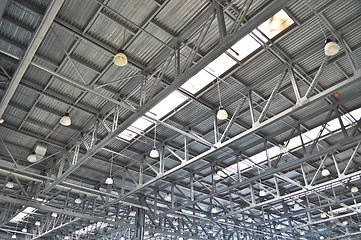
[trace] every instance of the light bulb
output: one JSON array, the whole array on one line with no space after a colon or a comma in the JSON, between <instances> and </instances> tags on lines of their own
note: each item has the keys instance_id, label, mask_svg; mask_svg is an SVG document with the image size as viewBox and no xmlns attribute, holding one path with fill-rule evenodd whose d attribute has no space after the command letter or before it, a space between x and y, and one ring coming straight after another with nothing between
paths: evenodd
<instances>
[{"instance_id":1,"label":"light bulb","mask_svg":"<svg viewBox=\"0 0 361 240\"><path fill-rule=\"evenodd\" d=\"M348 221L346 220L345 219L342 223L344 226L348 224Z\"/></svg>"},{"instance_id":2,"label":"light bulb","mask_svg":"<svg viewBox=\"0 0 361 240\"><path fill-rule=\"evenodd\" d=\"M159 157L159 153L157 149L156 148L155 146L151 151L150 153L150 157L154 158L158 158Z\"/></svg>"},{"instance_id":3,"label":"light bulb","mask_svg":"<svg viewBox=\"0 0 361 240\"><path fill-rule=\"evenodd\" d=\"M41 225L40 221L36 221L35 224L35 226L40 226Z\"/></svg>"},{"instance_id":4,"label":"light bulb","mask_svg":"<svg viewBox=\"0 0 361 240\"><path fill-rule=\"evenodd\" d=\"M166 194L165 197L166 202L167 201L171 201L171 195L170 194Z\"/></svg>"},{"instance_id":5,"label":"light bulb","mask_svg":"<svg viewBox=\"0 0 361 240\"><path fill-rule=\"evenodd\" d=\"M83 201L79 198L81 197L78 197L73 201L77 204L79 204Z\"/></svg>"},{"instance_id":6,"label":"light bulb","mask_svg":"<svg viewBox=\"0 0 361 240\"><path fill-rule=\"evenodd\" d=\"M267 195L267 194L264 190L260 190L259 195L261 197L263 197Z\"/></svg>"},{"instance_id":7,"label":"light bulb","mask_svg":"<svg viewBox=\"0 0 361 240\"><path fill-rule=\"evenodd\" d=\"M105 184L110 185L114 184L113 183L113 179L110 177L109 177L105 180Z\"/></svg>"},{"instance_id":8,"label":"light bulb","mask_svg":"<svg viewBox=\"0 0 361 240\"><path fill-rule=\"evenodd\" d=\"M325 238L321 235L320 238L322 240Z\"/></svg>"},{"instance_id":9,"label":"light bulb","mask_svg":"<svg viewBox=\"0 0 361 240\"><path fill-rule=\"evenodd\" d=\"M129 216L134 217L136 214L136 212L134 211L130 211L129 214Z\"/></svg>"},{"instance_id":10,"label":"light bulb","mask_svg":"<svg viewBox=\"0 0 361 240\"><path fill-rule=\"evenodd\" d=\"M59 215L55 212L52 212L51 216L55 218Z\"/></svg>"},{"instance_id":11,"label":"light bulb","mask_svg":"<svg viewBox=\"0 0 361 240\"><path fill-rule=\"evenodd\" d=\"M327 38L324 49L325 55L330 56L336 55L339 51L340 50L340 46L335 42L332 41L328 39Z\"/></svg>"},{"instance_id":12,"label":"light bulb","mask_svg":"<svg viewBox=\"0 0 361 240\"><path fill-rule=\"evenodd\" d=\"M125 66L127 63L127 57L123 52L119 52L121 53L116 54L113 59L114 64L118 66Z\"/></svg>"},{"instance_id":13,"label":"light bulb","mask_svg":"<svg viewBox=\"0 0 361 240\"><path fill-rule=\"evenodd\" d=\"M216 173L213 175L213 179L216 181L221 179L221 178L220 174Z\"/></svg>"},{"instance_id":14,"label":"light bulb","mask_svg":"<svg viewBox=\"0 0 361 240\"><path fill-rule=\"evenodd\" d=\"M36 153L34 152L32 152L27 158L28 161L32 163L36 162L37 158L36 160Z\"/></svg>"},{"instance_id":15,"label":"light bulb","mask_svg":"<svg viewBox=\"0 0 361 240\"><path fill-rule=\"evenodd\" d=\"M351 192L354 193L358 192L358 188L355 186L354 186L351 188Z\"/></svg>"},{"instance_id":16,"label":"light bulb","mask_svg":"<svg viewBox=\"0 0 361 240\"><path fill-rule=\"evenodd\" d=\"M278 230L281 229L281 225L279 224L278 224L274 227Z\"/></svg>"},{"instance_id":17,"label":"light bulb","mask_svg":"<svg viewBox=\"0 0 361 240\"><path fill-rule=\"evenodd\" d=\"M296 210L300 208L300 205L297 203L294 204L294 209Z\"/></svg>"},{"instance_id":18,"label":"light bulb","mask_svg":"<svg viewBox=\"0 0 361 240\"><path fill-rule=\"evenodd\" d=\"M327 218L327 214L324 212L323 211L320 215L321 218Z\"/></svg>"},{"instance_id":19,"label":"light bulb","mask_svg":"<svg viewBox=\"0 0 361 240\"><path fill-rule=\"evenodd\" d=\"M228 114L226 110L222 107L220 107L217 113L217 119L220 120L224 120L228 118Z\"/></svg>"},{"instance_id":20,"label":"light bulb","mask_svg":"<svg viewBox=\"0 0 361 240\"><path fill-rule=\"evenodd\" d=\"M179 240L183 240L183 237L179 237Z\"/></svg>"},{"instance_id":21,"label":"light bulb","mask_svg":"<svg viewBox=\"0 0 361 240\"><path fill-rule=\"evenodd\" d=\"M67 240L69 239L69 236L65 236L64 239Z\"/></svg>"},{"instance_id":22,"label":"light bulb","mask_svg":"<svg viewBox=\"0 0 361 240\"><path fill-rule=\"evenodd\" d=\"M12 238L12 239L16 239L17 238L15 233L14 235L13 233Z\"/></svg>"},{"instance_id":23,"label":"light bulb","mask_svg":"<svg viewBox=\"0 0 361 240\"><path fill-rule=\"evenodd\" d=\"M22 232L27 233L27 228L25 226L22 230Z\"/></svg>"},{"instance_id":24,"label":"light bulb","mask_svg":"<svg viewBox=\"0 0 361 240\"><path fill-rule=\"evenodd\" d=\"M149 234L149 231L144 231L144 234L147 235Z\"/></svg>"},{"instance_id":25,"label":"light bulb","mask_svg":"<svg viewBox=\"0 0 361 240\"><path fill-rule=\"evenodd\" d=\"M288 150L287 146L283 144L284 145L280 145L280 152L283 153L287 153L288 151Z\"/></svg>"},{"instance_id":26,"label":"light bulb","mask_svg":"<svg viewBox=\"0 0 361 240\"><path fill-rule=\"evenodd\" d=\"M217 210L214 206L211 210L211 213L217 213Z\"/></svg>"},{"instance_id":27,"label":"light bulb","mask_svg":"<svg viewBox=\"0 0 361 240\"><path fill-rule=\"evenodd\" d=\"M5 186L10 189L13 189L14 188L14 184L12 180L11 180L7 182Z\"/></svg>"},{"instance_id":28,"label":"light bulb","mask_svg":"<svg viewBox=\"0 0 361 240\"><path fill-rule=\"evenodd\" d=\"M122 236L120 239L121 240L125 240L125 237Z\"/></svg>"},{"instance_id":29,"label":"light bulb","mask_svg":"<svg viewBox=\"0 0 361 240\"><path fill-rule=\"evenodd\" d=\"M61 125L66 126L70 126L71 124L71 119L69 115L69 113L65 113L62 117L59 122L60 122Z\"/></svg>"},{"instance_id":30,"label":"light bulb","mask_svg":"<svg viewBox=\"0 0 361 240\"><path fill-rule=\"evenodd\" d=\"M305 235L305 233L306 232L302 231L301 230L300 235Z\"/></svg>"},{"instance_id":31,"label":"light bulb","mask_svg":"<svg viewBox=\"0 0 361 240\"><path fill-rule=\"evenodd\" d=\"M322 170L321 175L325 177L329 175L330 175L330 174L329 170L325 168L325 169Z\"/></svg>"}]
</instances>

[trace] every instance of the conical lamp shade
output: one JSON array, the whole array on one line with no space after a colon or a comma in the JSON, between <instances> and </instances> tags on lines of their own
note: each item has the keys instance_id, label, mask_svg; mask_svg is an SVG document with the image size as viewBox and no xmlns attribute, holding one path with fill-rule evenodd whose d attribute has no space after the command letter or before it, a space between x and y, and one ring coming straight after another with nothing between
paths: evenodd
<instances>
[{"instance_id":1,"label":"conical lamp shade","mask_svg":"<svg viewBox=\"0 0 361 240\"><path fill-rule=\"evenodd\" d=\"M154 158L158 158L159 156L159 152L158 151L155 147L151 150L150 155L150 157Z\"/></svg>"},{"instance_id":2,"label":"conical lamp shade","mask_svg":"<svg viewBox=\"0 0 361 240\"><path fill-rule=\"evenodd\" d=\"M226 110L222 107L220 107L217 113L217 119L220 120L224 120L228 118L228 114Z\"/></svg>"},{"instance_id":3,"label":"conical lamp shade","mask_svg":"<svg viewBox=\"0 0 361 240\"><path fill-rule=\"evenodd\" d=\"M36 160L36 153L34 152L32 152L27 158L28 161L32 163L36 162L37 158Z\"/></svg>"},{"instance_id":4,"label":"conical lamp shade","mask_svg":"<svg viewBox=\"0 0 361 240\"><path fill-rule=\"evenodd\" d=\"M106 184L108 185L112 185L113 183L113 179L110 177L108 177L105 181Z\"/></svg>"},{"instance_id":5,"label":"conical lamp shade","mask_svg":"<svg viewBox=\"0 0 361 240\"><path fill-rule=\"evenodd\" d=\"M61 119L60 120L60 124L64 126L70 126L71 124L71 120L69 114L70 113L65 113Z\"/></svg>"},{"instance_id":6,"label":"conical lamp shade","mask_svg":"<svg viewBox=\"0 0 361 240\"><path fill-rule=\"evenodd\" d=\"M332 41L328 39L327 38L326 43L324 48L325 54L325 55L330 56L336 55L339 51L340 50L340 46L335 42Z\"/></svg>"},{"instance_id":7,"label":"conical lamp shade","mask_svg":"<svg viewBox=\"0 0 361 240\"><path fill-rule=\"evenodd\" d=\"M125 66L127 63L127 56L122 52L119 53L114 56L114 57L113 61L115 65L120 66Z\"/></svg>"}]
</instances>

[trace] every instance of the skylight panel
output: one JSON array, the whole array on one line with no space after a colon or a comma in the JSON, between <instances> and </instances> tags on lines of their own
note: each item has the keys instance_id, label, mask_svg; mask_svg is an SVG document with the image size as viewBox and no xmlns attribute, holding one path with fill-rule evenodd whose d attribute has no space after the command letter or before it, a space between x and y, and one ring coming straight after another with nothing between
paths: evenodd
<instances>
[{"instance_id":1,"label":"skylight panel","mask_svg":"<svg viewBox=\"0 0 361 240\"><path fill-rule=\"evenodd\" d=\"M349 113L357 120L359 120L361 117L361 108L357 108L359 109L354 110L351 112Z\"/></svg>"},{"instance_id":2,"label":"skylight panel","mask_svg":"<svg viewBox=\"0 0 361 240\"><path fill-rule=\"evenodd\" d=\"M224 53L221 55L208 65L206 66L205 70L217 77L218 77L221 75L237 63L236 61L235 61L225 53Z\"/></svg>"},{"instance_id":3,"label":"skylight panel","mask_svg":"<svg viewBox=\"0 0 361 240\"><path fill-rule=\"evenodd\" d=\"M23 211L19 213L14 217L10 220L10 222L15 223L17 223L21 221L31 213L35 211L37 209L32 207L28 207L23 210Z\"/></svg>"},{"instance_id":4,"label":"skylight panel","mask_svg":"<svg viewBox=\"0 0 361 240\"><path fill-rule=\"evenodd\" d=\"M187 100L186 96L176 91L174 91L174 92L164 99L149 111L146 115L157 119L160 119L179 106Z\"/></svg>"},{"instance_id":5,"label":"skylight panel","mask_svg":"<svg viewBox=\"0 0 361 240\"><path fill-rule=\"evenodd\" d=\"M176 91L173 92L154 107L150 111L146 113L146 115L153 118L160 119L172 111L186 101L188 98L184 95ZM118 135L118 137L125 140L130 141L140 134L152 125L154 123L142 117L137 120L128 128Z\"/></svg>"},{"instance_id":6,"label":"skylight panel","mask_svg":"<svg viewBox=\"0 0 361 240\"><path fill-rule=\"evenodd\" d=\"M206 86L216 78L205 70L202 70L199 72L191 78L185 83L180 87L192 94L195 94Z\"/></svg>"},{"instance_id":7,"label":"skylight panel","mask_svg":"<svg viewBox=\"0 0 361 240\"><path fill-rule=\"evenodd\" d=\"M261 46L257 41L256 41L248 34L240 40L228 50L227 51L227 52L240 61L246 57Z\"/></svg>"},{"instance_id":8,"label":"skylight panel","mask_svg":"<svg viewBox=\"0 0 361 240\"><path fill-rule=\"evenodd\" d=\"M281 10L272 17L258 27L258 29L264 33L269 39L271 39L294 23L294 22L288 15L284 10Z\"/></svg>"},{"instance_id":9,"label":"skylight panel","mask_svg":"<svg viewBox=\"0 0 361 240\"><path fill-rule=\"evenodd\" d=\"M326 127L329 132L332 132L341 128L341 126L339 122L338 118L336 118L332 120L327 123Z\"/></svg>"}]
</instances>

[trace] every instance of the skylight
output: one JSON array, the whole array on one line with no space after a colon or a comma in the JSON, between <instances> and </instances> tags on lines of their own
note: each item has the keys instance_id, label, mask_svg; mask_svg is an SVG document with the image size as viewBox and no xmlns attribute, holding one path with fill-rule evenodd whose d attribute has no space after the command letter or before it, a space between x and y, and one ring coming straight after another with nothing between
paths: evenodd
<instances>
[{"instance_id":1,"label":"skylight","mask_svg":"<svg viewBox=\"0 0 361 240\"><path fill-rule=\"evenodd\" d=\"M256 41L248 34L229 49L227 52L240 61L246 57L260 47L261 45Z\"/></svg>"},{"instance_id":2,"label":"skylight","mask_svg":"<svg viewBox=\"0 0 361 240\"><path fill-rule=\"evenodd\" d=\"M231 175L237 173L237 170L244 171L248 169L251 166L255 164L263 164L267 159L266 151L263 151L250 157L238 163L238 170L237 167L237 163L219 171L219 173L222 177L226 177L226 174ZM319 131L321 130L322 126L317 127L312 129L302 134L301 135L305 145L307 145L314 141L318 136ZM328 134L340 129L341 125L339 123L339 119L337 118L326 123L326 127L321 136ZM290 150L296 149L302 146L301 138L298 136L291 138L286 147ZM355 119L346 118L348 122L344 121L345 127L353 123L361 117L361 108L360 108L348 113ZM271 159L281 154L279 146L274 146L268 150L268 155L270 159ZM340 117L344 119L348 114L346 114ZM254 164L249 165L250 159Z\"/></svg>"},{"instance_id":3,"label":"skylight","mask_svg":"<svg viewBox=\"0 0 361 240\"><path fill-rule=\"evenodd\" d=\"M202 70L199 72L191 78L185 83L180 87L192 94L195 94L206 86L216 78L205 70Z\"/></svg>"},{"instance_id":4,"label":"skylight","mask_svg":"<svg viewBox=\"0 0 361 240\"><path fill-rule=\"evenodd\" d=\"M148 116L159 120L165 116L179 106L185 102L188 98L184 95L176 91L173 92L154 107L148 112L145 114ZM129 127L120 134L119 133L118 137L125 140L130 141L136 137L152 125L154 123L142 117L137 120Z\"/></svg>"},{"instance_id":5,"label":"skylight","mask_svg":"<svg viewBox=\"0 0 361 240\"><path fill-rule=\"evenodd\" d=\"M218 77L228 70L229 69L236 64L236 61L235 61L225 53L224 53L221 55L208 65L205 68L206 71L217 77Z\"/></svg>"},{"instance_id":6,"label":"skylight","mask_svg":"<svg viewBox=\"0 0 361 240\"><path fill-rule=\"evenodd\" d=\"M284 10L281 10L272 17L258 27L258 29L264 33L269 39L271 39L283 31L288 27L294 23L294 22L288 15Z\"/></svg>"}]
</instances>

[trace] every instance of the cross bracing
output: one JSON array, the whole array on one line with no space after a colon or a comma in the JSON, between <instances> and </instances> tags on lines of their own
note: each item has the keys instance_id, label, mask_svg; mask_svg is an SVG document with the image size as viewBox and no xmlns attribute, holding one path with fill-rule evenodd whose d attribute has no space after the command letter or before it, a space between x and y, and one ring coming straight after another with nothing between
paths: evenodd
<instances>
[{"instance_id":1,"label":"cross bracing","mask_svg":"<svg viewBox=\"0 0 361 240\"><path fill-rule=\"evenodd\" d=\"M30 239L80 239L156 238L293 239L356 239L359 233L358 193L350 190L359 185L359 117L360 42L358 36L360 18L358 1L213 1L194 1L185 3L181 1L96 1L15 1L4 3L1 22L1 58L2 102L1 145L2 201L1 228L3 236ZM275 36L264 34L261 25L282 9L292 20L292 24ZM160 113L157 108L164 98L174 95L175 90L184 100L171 109ZM337 42L342 47L336 56L327 57L323 54L325 37ZM248 38L256 47L250 54L242 57L235 42ZM199 71L206 71L201 80L206 82L198 90L186 89L185 82L195 79ZM113 57L121 48L128 55L127 67L116 67L112 62ZM26 159L32 151L45 146L46 154L32 164ZM215 118L220 102L229 114L225 121ZM66 128L58 123L64 112L70 113L72 124ZM160 158L148 157L154 145L158 149ZM111 186L104 184L110 172L114 182ZM273 152L283 145L288 146L287 152ZM325 168L331 173L326 176L320 174ZM224 60L221 65L217 62L221 54ZM10 180L15 188L5 187ZM79 196L81 204L73 203Z\"/></svg>"}]
</instances>

